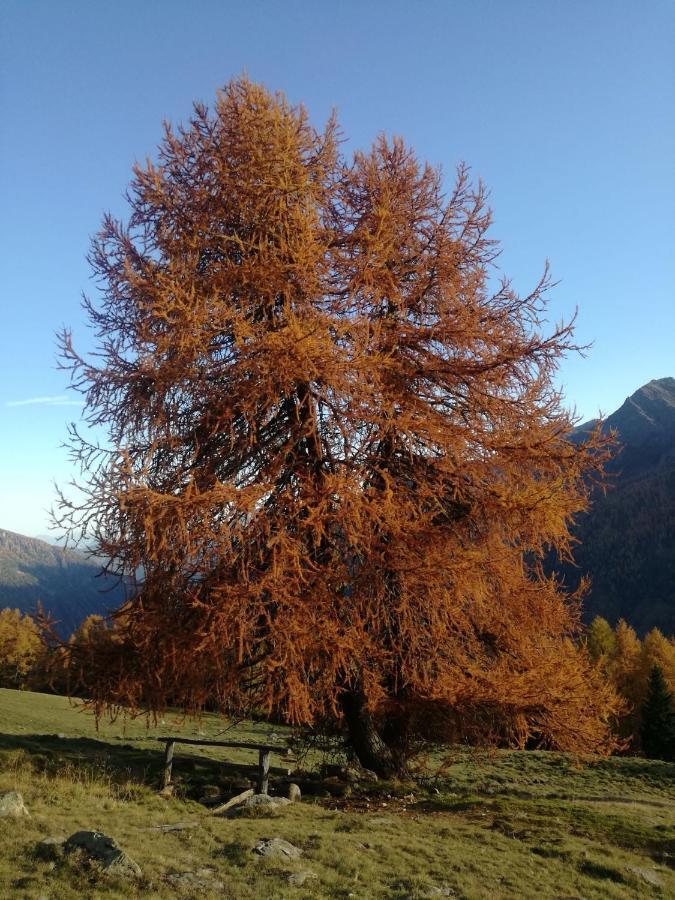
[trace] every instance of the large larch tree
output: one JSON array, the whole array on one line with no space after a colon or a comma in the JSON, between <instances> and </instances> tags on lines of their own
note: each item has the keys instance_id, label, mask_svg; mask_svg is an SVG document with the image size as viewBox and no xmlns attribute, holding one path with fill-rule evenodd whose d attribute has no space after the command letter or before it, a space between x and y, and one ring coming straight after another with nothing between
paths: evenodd
<instances>
[{"instance_id":1,"label":"large larch tree","mask_svg":"<svg viewBox=\"0 0 675 900\"><path fill-rule=\"evenodd\" d=\"M400 769L418 740L466 738L585 750L607 749L615 699L576 640L579 606L539 566L547 552L569 553L571 519L587 506L589 487L603 464L605 439L597 433L581 446L565 439L574 424L553 382L558 359L574 347L570 323L544 329L546 277L525 297L499 277L484 192L461 166L447 194L439 171L422 163L400 139L378 138L371 150L345 159L334 119L320 133L302 109L242 78L221 90L212 111L198 104L187 127L167 128L155 162L135 167L127 222L106 216L90 255L100 294L84 303L99 344L92 358L78 354L67 331L61 336L64 360L85 400L85 420L108 437L99 447L72 429L72 448L85 473L76 500L61 497L60 520L85 537L131 587L109 655L99 646L91 692L98 709L122 706L157 711L170 702L194 713L208 704L227 713L262 712L302 726L330 722L344 728L361 763L381 773Z\"/></svg>"}]
</instances>

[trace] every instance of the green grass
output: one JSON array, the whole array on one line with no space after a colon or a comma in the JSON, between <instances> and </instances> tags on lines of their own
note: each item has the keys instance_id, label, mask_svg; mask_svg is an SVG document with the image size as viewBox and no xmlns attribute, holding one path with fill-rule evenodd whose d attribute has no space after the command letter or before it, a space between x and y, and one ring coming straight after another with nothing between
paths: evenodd
<instances>
[{"instance_id":1,"label":"green grass","mask_svg":"<svg viewBox=\"0 0 675 900\"><path fill-rule=\"evenodd\" d=\"M20 790L31 812L31 819L0 822L0 897L53 898L180 897L166 875L210 867L227 888L212 896L239 898L423 898L440 887L461 898L622 898L675 896L675 765L627 758L575 760L560 754L501 752L487 755L452 749L448 769L417 784L379 783L366 795L356 793L345 800L304 800L273 816L226 819L212 816L196 800L205 782L227 786L228 774L212 748L181 748L174 768L181 781L181 796L163 800L156 792L162 748L152 737L181 730L186 735L213 737L227 726L217 717L207 716L199 723L182 723L172 718L148 731L142 721L102 723L98 732L90 716L58 697L0 689L0 790ZM99 829L112 836L143 867L143 880L135 887L65 863L52 866L33 857L35 843L47 835L66 836L79 829ZM250 850L258 839L279 835L304 849L303 859L285 864L256 861ZM284 730L248 721L226 732L235 740L256 740ZM288 884L289 873L309 868L318 876L299 887ZM152 828L170 822L198 822L197 828L165 833ZM253 762L250 754L225 751L228 761Z\"/></svg>"}]
</instances>

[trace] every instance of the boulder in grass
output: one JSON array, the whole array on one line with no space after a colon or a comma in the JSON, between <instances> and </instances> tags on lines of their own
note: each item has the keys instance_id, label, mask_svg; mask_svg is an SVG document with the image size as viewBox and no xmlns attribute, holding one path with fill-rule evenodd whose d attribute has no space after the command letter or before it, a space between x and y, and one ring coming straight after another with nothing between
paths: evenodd
<instances>
[{"instance_id":1,"label":"boulder in grass","mask_svg":"<svg viewBox=\"0 0 675 900\"><path fill-rule=\"evenodd\" d=\"M22 795L18 792L14 791L10 791L0 794L0 818L16 818L29 817L29 813L26 807Z\"/></svg>"},{"instance_id":2,"label":"boulder in grass","mask_svg":"<svg viewBox=\"0 0 675 900\"><path fill-rule=\"evenodd\" d=\"M297 802L301 800L301 790L298 784L294 783L290 783L288 786L288 797L289 801L293 802Z\"/></svg>"},{"instance_id":3,"label":"boulder in grass","mask_svg":"<svg viewBox=\"0 0 675 900\"><path fill-rule=\"evenodd\" d=\"M238 815L251 817L273 815L278 815L281 809L285 806L289 805L291 801L288 798L263 794L253 794L243 797L241 801L229 807L222 813L229 817Z\"/></svg>"},{"instance_id":4,"label":"boulder in grass","mask_svg":"<svg viewBox=\"0 0 675 900\"><path fill-rule=\"evenodd\" d=\"M628 871L639 879L655 887L659 887L663 884L658 873L653 868L649 868L636 866L627 866Z\"/></svg>"},{"instance_id":5,"label":"boulder in grass","mask_svg":"<svg viewBox=\"0 0 675 900\"><path fill-rule=\"evenodd\" d=\"M64 853L69 854L78 852L90 860L98 863L106 874L124 878L136 878L141 876L142 872L137 863L124 853L114 839L100 832L94 831L79 831L70 836L64 844Z\"/></svg>"},{"instance_id":6,"label":"boulder in grass","mask_svg":"<svg viewBox=\"0 0 675 900\"><path fill-rule=\"evenodd\" d=\"M253 847L252 852L258 856L266 858L285 859L291 860L298 859L304 851L282 838L263 838Z\"/></svg>"},{"instance_id":7,"label":"boulder in grass","mask_svg":"<svg viewBox=\"0 0 675 900\"><path fill-rule=\"evenodd\" d=\"M288 798L277 796L272 796L265 794L254 794L245 799L240 806L249 808L254 807L273 807L286 806L291 802Z\"/></svg>"}]
</instances>

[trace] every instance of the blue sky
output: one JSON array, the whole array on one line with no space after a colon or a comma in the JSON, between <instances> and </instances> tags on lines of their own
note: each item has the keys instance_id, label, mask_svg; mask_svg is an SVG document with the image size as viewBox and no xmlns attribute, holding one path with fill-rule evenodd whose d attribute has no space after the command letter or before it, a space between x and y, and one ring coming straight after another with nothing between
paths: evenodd
<instances>
[{"instance_id":1,"label":"blue sky","mask_svg":"<svg viewBox=\"0 0 675 900\"><path fill-rule=\"evenodd\" d=\"M350 147L367 146L380 131L402 135L424 157L449 173L464 159L490 188L495 221L493 233L503 244L502 266L522 291L534 284L547 257L560 284L551 295L551 319L566 317L579 307L577 338L595 343L585 359L572 359L560 369L560 385L583 419L613 410L635 389L652 378L674 375L675 299L675 1L571 0L444 0L331 0L250 0L246 3L210 0L114 0L3 0L0 12L0 310L0 526L32 535L45 532L54 481L71 477L66 454L59 447L79 411L64 374L55 368L55 331L69 324L83 350L92 345L79 305L80 292L93 290L84 254L104 210L124 215L123 193L134 161L154 154L164 118L177 122L188 117L193 100L211 101L217 88L242 72L305 103L317 125L336 107Z\"/></svg>"}]
</instances>

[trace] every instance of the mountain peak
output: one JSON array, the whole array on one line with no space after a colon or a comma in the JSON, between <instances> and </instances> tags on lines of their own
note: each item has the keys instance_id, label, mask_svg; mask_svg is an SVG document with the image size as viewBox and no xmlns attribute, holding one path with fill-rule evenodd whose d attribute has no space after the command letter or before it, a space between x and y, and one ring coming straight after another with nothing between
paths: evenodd
<instances>
[{"instance_id":1,"label":"mountain peak","mask_svg":"<svg viewBox=\"0 0 675 900\"><path fill-rule=\"evenodd\" d=\"M634 392L628 400L632 400L638 402L645 400L649 402L657 402L668 406L675 407L675 378L671 377L664 377L659 379L653 379Z\"/></svg>"},{"instance_id":2,"label":"mountain peak","mask_svg":"<svg viewBox=\"0 0 675 900\"><path fill-rule=\"evenodd\" d=\"M626 445L641 446L666 438L671 439L675 434L675 378L666 377L659 379L654 379L641 387L625 400L621 407L605 420L605 427L616 429L621 442Z\"/></svg>"}]
</instances>

